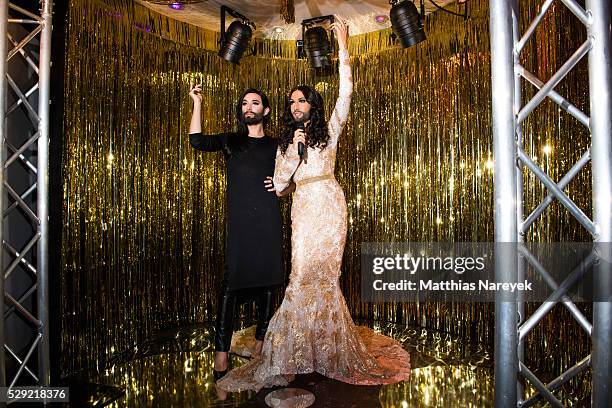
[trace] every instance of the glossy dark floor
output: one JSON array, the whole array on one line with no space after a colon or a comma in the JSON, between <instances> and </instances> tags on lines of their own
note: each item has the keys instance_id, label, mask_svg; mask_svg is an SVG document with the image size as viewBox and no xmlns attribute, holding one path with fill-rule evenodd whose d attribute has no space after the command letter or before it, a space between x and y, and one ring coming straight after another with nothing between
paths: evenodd
<instances>
[{"instance_id":1,"label":"glossy dark floor","mask_svg":"<svg viewBox=\"0 0 612 408\"><path fill-rule=\"evenodd\" d=\"M211 328L203 326L163 333L140 348L129 362L115 365L108 370L85 380L74 379L71 389L72 406L149 407L266 407L265 396L275 389L265 389L256 394L251 392L236 393L225 396L219 394L215 387L212 373L213 357L213 332ZM355 386L332 380L318 374L298 375L290 387L305 389L313 393L316 399L313 407L414 407L418 406L479 407L492 406L493 388L490 353L476 344L470 344L445 334L390 324L383 325L369 324L373 328L399 340L411 354L412 373L409 380L398 384L381 386ZM237 366L245 361L235 355L232 359L232 365Z\"/></svg>"}]
</instances>

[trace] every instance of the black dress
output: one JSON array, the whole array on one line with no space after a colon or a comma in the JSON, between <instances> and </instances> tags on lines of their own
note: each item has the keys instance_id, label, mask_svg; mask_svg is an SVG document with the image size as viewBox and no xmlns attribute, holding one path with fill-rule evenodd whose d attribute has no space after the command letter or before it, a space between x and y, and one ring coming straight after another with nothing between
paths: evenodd
<instances>
[{"instance_id":1,"label":"black dress","mask_svg":"<svg viewBox=\"0 0 612 408\"><path fill-rule=\"evenodd\" d=\"M191 145L196 149L209 152L222 151L225 157L227 177L227 206L226 219L227 233L225 261L226 269L225 278L228 290L280 285L283 281L282 240L280 206L276 194L265 189L264 183L265 177L273 175L277 148L277 140L266 136L259 138L241 136L235 133L225 133L214 135L205 135L195 133L189 135Z\"/></svg>"}]
</instances>

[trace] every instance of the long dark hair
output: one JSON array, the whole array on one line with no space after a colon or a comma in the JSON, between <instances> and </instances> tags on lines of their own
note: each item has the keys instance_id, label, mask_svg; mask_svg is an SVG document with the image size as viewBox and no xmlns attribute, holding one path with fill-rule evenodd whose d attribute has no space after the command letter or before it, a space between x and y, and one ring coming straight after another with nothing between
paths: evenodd
<instances>
[{"instance_id":1,"label":"long dark hair","mask_svg":"<svg viewBox=\"0 0 612 408\"><path fill-rule=\"evenodd\" d=\"M279 140L279 146L283 155L292 141L297 123L292 116L290 102L292 93L297 90L301 91L308 102L311 106L310 115L310 120L305 130L307 135L307 145L310 147L318 147L322 149L326 147L330 137L329 137L327 125L325 117L323 100L320 94L313 88L309 86L301 85L292 89L288 94L285 103L283 118L285 128Z\"/></svg>"},{"instance_id":2,"label":"long dark hair","mask_svg":"<svg viewBox=\"0 0 612 408\"><path fill-rule=\"evenodd\" d=\"M267 96L261 91L257 89L253 88L247 88L242 94L239 98L236 104L236 117L238 124L238 129L237 133L242 136L248 136L248 128L245 122L244 115L242 111L242 102L247 94L252 93L259 95L261 98L263 107L265 112L265 108L270 108L270 104ZM263 122L264 130L267 125L270 118L270 114L269 114L263 116Z\"/></svg>"}]
</instances>

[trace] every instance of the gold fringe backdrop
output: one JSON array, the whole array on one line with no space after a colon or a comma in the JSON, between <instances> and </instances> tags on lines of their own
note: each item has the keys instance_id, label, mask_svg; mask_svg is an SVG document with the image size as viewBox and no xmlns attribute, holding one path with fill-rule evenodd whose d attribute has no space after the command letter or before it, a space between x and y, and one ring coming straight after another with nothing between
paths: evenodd
<instances>
[{"instance_id":1,"label":"gold fringe backdrop","mask_svg":"<svg viewBox=\"0 0 612 408\"><path fill-rule=\"evenodd\" d=\"M127 356L152 335L161 329L214 320L217 290L223 270L224 236L224 161L220 155L199 153L190 147L187 136L191 110L188 88L193 81L204 84L203 131L214 133L234 129L233 106L242 89L252 86L265 90L273 105L270 134L278 135L285 92L298 83L313 84L322 93L330 113L337 94L337 76L315 78L304 61L295 61L295 42L257 40L258 57L246 57L239 66L230 66L216 55L217 34L182 24L126 0L71 0L66 58L63 177L64 185L64 224L62 240L62 372L67 375L80 370L98 370ZM493 241L491 106L487 2L472 0L469 21L436 12L426 19L427 42L407 51L394 48L387 30L351 38L354 90L351 117L341 138L336 174L344 189L349 207L350 225L342 279L346 300L355 318L411 324L452 333L489 346L492 342L493 305L489 304L448 303L372 304L360 302L360 246L361 242L418 241ZM525 148L557 181L580 156L590 140L584 129L547 100L525 125ZM582 331L562 309L545 320L531 335L527 351L528 357L559 356L539 363L541 369L552 373L587 354L590 346ZM546 19L526 51L524 65L542 78L550 77L584 36L570 14L563 10ZM527 238L532 240L571 241L589 240L584 230L556 203ZM557 90L585 110L588 96L580 87L586 76L586 66L582 63ZM570 185L570 196L590 214L590 173L586 170ZM526 209L532 209L545 197L546 191L529 173L525 173ZM289 250L289 200L283 206L287 254ZM535 14L536 3L523 6L522 21ZM525 99L534 95L533 88L525 86Z\"/></svg>"}]
</instances>

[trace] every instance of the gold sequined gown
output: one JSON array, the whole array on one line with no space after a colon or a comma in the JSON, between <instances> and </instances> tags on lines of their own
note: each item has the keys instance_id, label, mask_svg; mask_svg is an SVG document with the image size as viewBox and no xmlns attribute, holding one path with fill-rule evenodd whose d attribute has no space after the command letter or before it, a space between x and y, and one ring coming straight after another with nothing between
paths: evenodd
<instances>
[{"instance_id":1,"label":"gold sequined gown","mask_svg":"<svg viewBox=\"0 0 612 408\"><path fill-rule=\"evenodd\" d=\"M274 181L276 188L281 190L289 184L292 174L297 186L292 205L292 269L288 286L282 303L270 322L263 345L262 356L231 371L216 384L226 391L258 390L265 387L287 384L291 375L315 372L347 383L364 385L394 383L407 379L410 371L409 355L398 342L364 327L355 327L338 284L347 230L347 207L342 189L333 176L338 139L348 116L352 90L352 82L348 51L340 52L340 76L339 97L328 124L330 140L326 148L307 148L307 163L300 163L296 146L290 145L285 155L277 153Z\"/></svg>"}]
</instances>

